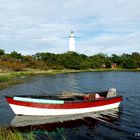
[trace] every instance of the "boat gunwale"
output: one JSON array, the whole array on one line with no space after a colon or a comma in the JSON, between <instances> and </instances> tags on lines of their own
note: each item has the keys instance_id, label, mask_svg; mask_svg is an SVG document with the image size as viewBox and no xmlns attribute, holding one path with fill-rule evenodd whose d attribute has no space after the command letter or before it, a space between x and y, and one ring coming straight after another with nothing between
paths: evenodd
<instances>
[{"instance_id":1,"label":"boat gunwale","mask_svg":"<svg viewBox=\"0 0 140 140\"><path fill-rule=\"evenodd\" d=\"M121 102L123 100L123 96L119 95L111 97L101 99L89 100L83 100L69 101L64 101L64 104L75 103L83 103L94 102L98 102L102 101L111 100L117 98L121 98ZM35 102L31 102L27 101L29 102L25 101L20 101L12 99L15 97L5 96L7 101L7 98L11 98L13 101L18 102L32 103L35 104L42 104L55 105L59 105L57 104L46 103L42 103L40 102L41 103ZM18 97L22 97L20 96L15 96ZM27 97L28 97L28 96L27 95ZM45 99L44 98L44 100L45 100ZM48 99L47 98L47 100L48 100ZM9 102L8 101L8 103L9 103ZM62 105L63 105L63 104L62 103Z\"/></svg>"}]
</instances>

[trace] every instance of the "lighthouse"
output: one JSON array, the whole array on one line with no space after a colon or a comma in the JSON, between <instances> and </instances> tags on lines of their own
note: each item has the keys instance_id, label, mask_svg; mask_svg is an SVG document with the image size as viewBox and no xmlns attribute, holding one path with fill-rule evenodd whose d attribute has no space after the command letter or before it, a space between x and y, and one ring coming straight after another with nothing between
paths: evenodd
<instances>
[{"instance_id":1,"label":"lighthouse","mask_svg":"<svg viewBox=\"0 0 140 140\"><path fill-rule=\"evenodd\" d=\"M70 32L69 41L69 51L75 51L75 36L73 31Z\"/></svg>"}]
</instances>

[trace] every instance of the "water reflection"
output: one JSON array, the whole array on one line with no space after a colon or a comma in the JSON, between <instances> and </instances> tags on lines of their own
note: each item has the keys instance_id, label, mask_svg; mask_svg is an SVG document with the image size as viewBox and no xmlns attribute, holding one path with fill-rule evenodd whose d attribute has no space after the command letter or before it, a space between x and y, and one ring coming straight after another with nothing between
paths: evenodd
<instances>
[{"instance_id":1,"label":"water reflection","mask_svg":"<svg viewBox=\"0 0 140 140\"><path fill-rule=\"evenodd\" d=\"M57 117L45 117L25 116L15 116L11 122L11 126L14 127L22 132L26 132L27 131L32 130L35 135L41 140L46 139L44 138L57 139L62 139L62 137L66 139L87 139L95 137L97 137L96 132L99 125L101 122L101 125L104 124L108 123L108 125L112 124L119 120L120 116L118 109L113 109L111 110L95 113L81 114L77 115L73 115Z\"/></svg>"},{"instance_id":2,"label":"water reflection","mask_svg":"<svg viewBox=\"0 0 140 140\"><path fill-rule=\"evenodd\" d=\"M55 123L60 125L61 123L62 125L66 123L66 122L69 123L70 121L70 125L67 125L71 127L72 124L71 121L76 121L80 119L80 120L84 120L88 118L90 118L97 121L103 121L101 122L111 123L115 120L119 119L120 113L119 115L118 109L111 109L113 110L109 110L95 113L95 112L83 114L76 115L60 116L56 116L58 117L54 116L49 117L43 116L17 116L17 115L13 118L11 122L11 126L16 127L23 127L32 126L32 127L34 126L48 124L46 125L54 123L55 125Z\"/></svg>"}]
</instances>

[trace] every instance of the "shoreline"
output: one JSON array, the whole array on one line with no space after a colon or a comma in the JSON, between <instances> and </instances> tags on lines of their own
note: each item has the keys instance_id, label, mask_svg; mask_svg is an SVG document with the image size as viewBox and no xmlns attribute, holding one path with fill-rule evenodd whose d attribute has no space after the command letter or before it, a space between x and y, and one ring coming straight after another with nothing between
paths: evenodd
<instances>
[{"instance_id":1,"label":"shoreline","mask_svg":"<svg viewBox=\"0 0 140 140\"><path fill-rule=\"evenodd\" d=\"M19 84L30 81L32 76L43 75L48 75L59 74L72 73L89 72L104 72L117 71L124 72L122 71L130 72L128 71L133 72L140 72L140 69L120 69L116 68L118 69L95 69L79 70L64 69L60 70L45 70L47 71L35 69L30 69L25 71L15 72L6 72L0 73L0 90L13 86L17 84Z\"/></svg>"}]
</instances>

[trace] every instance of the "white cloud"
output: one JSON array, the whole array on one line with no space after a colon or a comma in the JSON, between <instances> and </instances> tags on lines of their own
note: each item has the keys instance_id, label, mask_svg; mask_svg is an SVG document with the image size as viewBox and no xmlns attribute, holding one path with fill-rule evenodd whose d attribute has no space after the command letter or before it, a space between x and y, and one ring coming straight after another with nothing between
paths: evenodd
<instances>
[{"instance_id":1,"label":"white cloud","mask_svg":"<svg viewBox=\"0 0 140 140\"><path fill-rule=\"evenodd\" d=\"M59 53L64 52L68 50L68 35L71 30L74 30L77 38L76 39L77 51L81 53L85 53L89 55L102 52L107 54L116 53L120 54L121 53L126 52L130 53L134 51L140 51L139 47L140 41L139 42L140 28L140 1L138 0L98 0L70 0L72 1L64 0L60 1L56 0L40 0L42 1L34 0L0 0L0 43L1 49L4 49L8 52L14 50L29 54L37 52L48 51Z\"/></svg>"}]
</instances>

